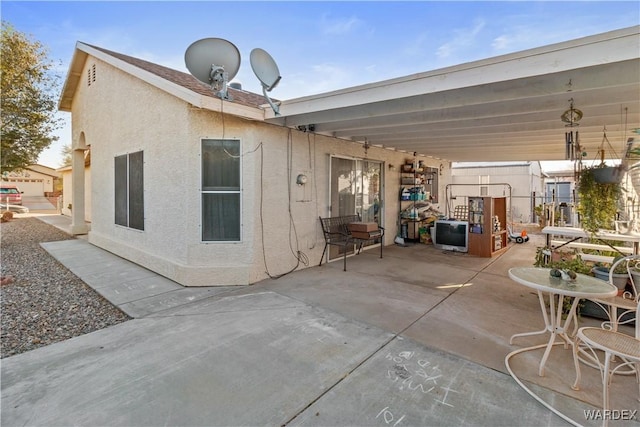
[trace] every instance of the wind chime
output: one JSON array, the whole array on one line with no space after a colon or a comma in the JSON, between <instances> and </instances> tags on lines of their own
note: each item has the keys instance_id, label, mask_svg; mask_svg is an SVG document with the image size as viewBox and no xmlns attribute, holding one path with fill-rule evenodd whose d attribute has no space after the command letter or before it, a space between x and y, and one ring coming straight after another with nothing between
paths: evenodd
<instances>
[{"instance_id":1,"label":"wind chime","mask_svg":"<svg viewBox=\"0 0 640 427\"><path fill-rule=\"evenodd\" d=\"M579 141L579 131L573 128L579 126L579 122L583 116L582 111L574 107L574 101L572 97L569 101L571 107L561 115L561 120L567 124L564 126L570 129L565 132L565 159L574 161L582 157L582 150Z\"/></svg>"}]
</instances>

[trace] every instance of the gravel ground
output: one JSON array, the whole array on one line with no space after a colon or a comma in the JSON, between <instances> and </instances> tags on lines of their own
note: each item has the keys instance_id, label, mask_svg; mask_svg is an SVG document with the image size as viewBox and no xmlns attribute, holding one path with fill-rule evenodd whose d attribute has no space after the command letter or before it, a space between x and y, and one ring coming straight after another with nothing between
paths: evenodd
<instances>
[{"instance_id":1,"label":"gravel ground","mask_svg":"<svg viewBox=\"0 0 640 427\"><path fill-rule=\"evenodd\" d=\"M0 341L1 345L0 358L4 358L111 326L129 320L128 316L101 296L51 256L40 246L40 242L68 240L75 238L58 229L35 218L16 218L0 225L1 276L11 275L14 279L13 283L0 287L1 331Z\"/></svg>"}]
</instances>

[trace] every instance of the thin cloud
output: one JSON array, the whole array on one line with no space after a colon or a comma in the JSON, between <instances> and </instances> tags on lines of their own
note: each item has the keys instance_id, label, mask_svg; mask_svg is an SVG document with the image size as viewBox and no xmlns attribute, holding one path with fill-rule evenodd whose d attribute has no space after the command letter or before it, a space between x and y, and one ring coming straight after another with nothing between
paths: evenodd
<instances>
[{"instance_id":1,"label":"thin cloud","mask_svg":"<svg viewBox=\"0 0 640 427\"><path fill-rule=\"evenodd\" d=\"M363 21L356 17L344 18L338 18L332 19L325 15L324 15L320 23L323 34L332 36L349 34L353 32L363 25Z\"/></svg>"},{"instance_id":2,"label":"thin cloud","mask_svg":"<svg viewBox=\"0 0 640 427\"><path fill-rule=\"evenodd\" d=\"M483 19L477 19L473 27L469 29L463 29L455 30L455 37L450 41L440 46L437 50L436 55L440 58L446 58L451 56L457 52L473 46L476 41L476 38L484 28L486 23Z\"/></svg>"},{"instance_id":3,"label":"thin cloud","mask_svg":"<svg viewBox=\"0 0 640 427\"><path fill-rule=\"evenodd\" d=\"M572 28L562 29L558 30L550 26L517 26L504 31L498 36L494 37L491 43L491 48L495 54L499 54L518 51L549 44L581 37L590 33Z\"/></svg>"},{"instance_id":4,"label":"thin cloud","mask_svg":"<svg viewBox=\"0 0 640 427\"><path fill-rule=\"evenodd\" d=\"M526 49L534 45L538 45L541 40L548 39L554 40L555 36L549 28L544 28L522 25L518 25L505 30L499 35L493 38L491 45L492 50L496 53L500 53L511 52L523 49Z\"/></svg>"},{"instance_id":5,"label":"thin cloud","mask_svg":"<svg viewBox=\"0 0 640 427\"><path fill-rule=\"evenodd\" d=\"M286 80L283 78L278 88L277 98L281 99L288 99L300 97L338 90L353 85L354 77L354 73L345 67L341 67L331 63L320 63L308 67L304 73L298 73L287 76Z\"/></svg>"}]
</instances>

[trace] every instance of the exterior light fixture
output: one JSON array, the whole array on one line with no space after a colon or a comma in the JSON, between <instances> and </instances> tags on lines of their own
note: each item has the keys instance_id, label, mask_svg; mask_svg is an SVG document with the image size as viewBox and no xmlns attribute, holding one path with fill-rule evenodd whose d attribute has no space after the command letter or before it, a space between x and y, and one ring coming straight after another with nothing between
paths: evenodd
<instances>
[{"instance_id":1,"label":"exterior light fixture","mask_svg":"<svg viewBox=\"0 0 640 427\"><path fill-rule=\"evenodd\" d=\"M303 174L299 174L296 179L296 184L301 186L306 184L308 181L308 180L307 176Z\"/></svg>"}]
</instances>

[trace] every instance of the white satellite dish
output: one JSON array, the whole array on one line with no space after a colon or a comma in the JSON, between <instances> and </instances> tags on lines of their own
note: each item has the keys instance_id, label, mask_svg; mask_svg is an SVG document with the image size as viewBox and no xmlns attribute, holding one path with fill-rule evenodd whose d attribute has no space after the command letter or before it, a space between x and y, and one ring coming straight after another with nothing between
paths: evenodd
<instances>
[{"instance_id":1,"label":"white satellite dish","mask_svg":"<svg viewBox=\"0 0 640 427\"><path fill-rule=\"evenodd\" d=\"M187 49L185 53L185 59L186 67L193 76L204 83L209 84L213 89L218 91L217 95L222 99L231 99L227 92L227 83L236 76L240 66L240 53L236 46L230 42L226 40L218 38L205 38L192 43Z\"/></svg>"},{"instance_id":2,"label":"white satellite dish","mask_svg":"<svg viewBox=\"0 0 640 427\"><path fill-rule=\"evenodd\" d=\"M277 65L271 56L264 49L256 48L250 52L250 62L254 73L261 83L263 90L263 94L274 111L275 115L279 115L279 109L268 96L266 92L275 88L281 79Z\"/></svg>"}]
</instances>

